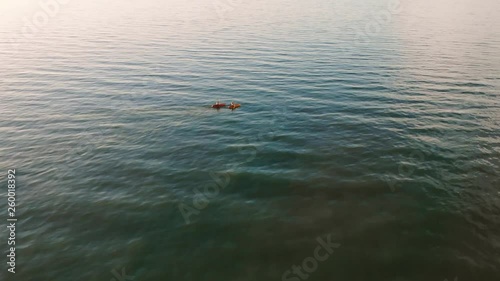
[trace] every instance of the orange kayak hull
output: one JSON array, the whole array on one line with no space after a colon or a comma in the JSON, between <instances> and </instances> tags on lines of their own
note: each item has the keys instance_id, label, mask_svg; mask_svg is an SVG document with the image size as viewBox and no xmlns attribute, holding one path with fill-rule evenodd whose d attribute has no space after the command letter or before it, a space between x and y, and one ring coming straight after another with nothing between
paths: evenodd
<instances>
[{"instance_id":1,"label":"orange kayak hull","mask_svg":"<svg viewBox=\"0 0 500 281\"><path fill-rule=\"evenodd\" d=\"M212 105L212 108L218 108L216 109L224 107L227 105L224 103L218 103L220 104L216 104Z\"/></svg>"}]
</instances>

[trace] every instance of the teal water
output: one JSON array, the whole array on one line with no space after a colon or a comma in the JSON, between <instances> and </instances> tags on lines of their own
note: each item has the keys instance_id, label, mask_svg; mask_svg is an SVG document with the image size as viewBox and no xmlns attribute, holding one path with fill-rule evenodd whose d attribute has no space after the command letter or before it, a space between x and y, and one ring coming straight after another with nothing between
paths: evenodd
<instances>
[{"instance_id":1,"label":"teal water","mask_svg":"<svg viewBox=\"0 0 500 281\"><path fill-rule=\"evenodd\" d=\"M500 275L500 19L500 2L494 0L392 1L331 0L210 1L192 0L70 1L39 22L38 30L24 28L23 16L30 20L42 10L37 1L24 0L0 5L0 168L4 176L13 167L17 172L17 274L7 273L4 254L0 280L103 281L114 280L385 280L497 280ZM319 238L341 244L311 272L287 273L314 254ZM238 110L208 108L216 100L243 104ZM6 253L8 232L2 227L0 248ZM7 193L1 192L2 220L6 219ZM125 270L128 279L115 276Z\"/></svg>"}]
</instances>

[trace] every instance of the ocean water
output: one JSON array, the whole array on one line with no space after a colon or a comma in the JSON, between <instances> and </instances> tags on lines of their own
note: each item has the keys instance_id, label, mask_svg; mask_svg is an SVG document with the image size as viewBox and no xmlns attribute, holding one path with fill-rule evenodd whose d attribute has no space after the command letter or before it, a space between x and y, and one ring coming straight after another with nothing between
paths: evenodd
<instances>
[{"instance_id":1,"label":"ocean water","mask_svg":"<svg viewBox=\"0 0 500 281\"><path fill-rule=\"evenodd\" d=\"M277 0L234 1L222 0L107 0L45 2L25 0L0 2L0 167L3 181L0 202L3 224L7 218L7 169L16 169L16 274L8 272L4 253L0 280L41 281L275 280L382 280L386 281L499 280L500 270L500 1L317 0L305 1ZM217 100L242 104L236 111L209 108ZM8 231L2 226L0 248L6 254ZM327 241L335 244L331 251L320 247Z\"/></svg>"}]
</instances>

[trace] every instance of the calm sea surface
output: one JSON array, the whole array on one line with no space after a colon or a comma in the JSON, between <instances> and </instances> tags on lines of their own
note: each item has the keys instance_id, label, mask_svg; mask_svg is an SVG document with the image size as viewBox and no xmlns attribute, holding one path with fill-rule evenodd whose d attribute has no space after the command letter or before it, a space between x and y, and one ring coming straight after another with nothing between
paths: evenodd
<instances>
[{"instance_id":1,"label":"calm sea surface","mask_svg":"<svg viewBox=\"0 0 500 281\"><path fill-rule=\"evenodd\" d=\"M500 2L496 0L420 0L355 0L267 1L187 0L72 1L43 8L37 0L1 1L0 7L0 170L2 181L0 203L2 264L0 280L82 281L243 280L391 281L500 280ZM7 169L15 168L17 173L16 274L7 273ZM338 244L323 262L314 257L320 239ZM237 111L209 108L217 100L243 104Z\"/></svg>"}]
</instances>

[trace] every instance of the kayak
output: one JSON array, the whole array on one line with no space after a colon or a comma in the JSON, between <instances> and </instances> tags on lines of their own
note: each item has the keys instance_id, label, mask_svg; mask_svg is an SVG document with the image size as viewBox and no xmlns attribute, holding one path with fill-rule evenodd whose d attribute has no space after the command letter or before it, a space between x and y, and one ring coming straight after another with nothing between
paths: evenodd
<instances>
[{"instance_id":1,"label":"kayak","mask_svg":"<svg viewBox=\"0 0 500 281\"><path fill-rule=\"evenodd\" d=\"M218 103L220 104L215 104L210 107L218 109L224 107L227 105L224 103Z\"/></svg>"},{"instance_id":2,"label":"kayak","mask_svg":"<svg viewBox=\"0 0 500 281\"><path fill-rule=\"evenodd\" d=\"M229 105L229 107L227 108L231 109L235 109L240 107L242 105L238 104L233 104L235 105Z\"/></svg>"}]
</instances>

